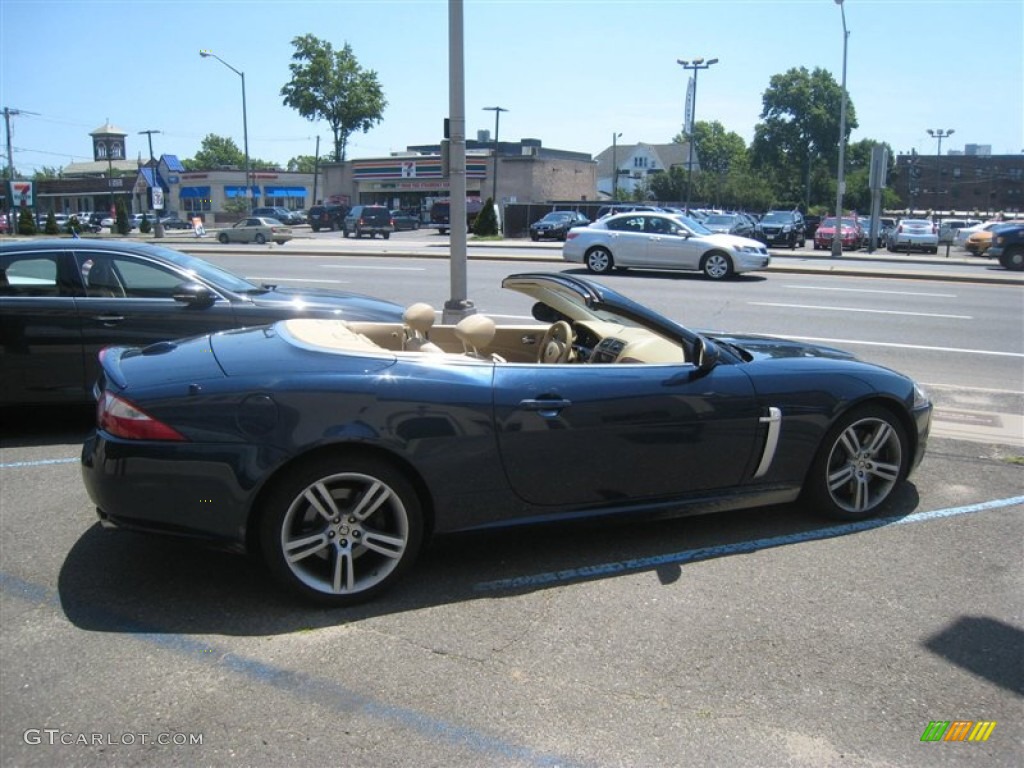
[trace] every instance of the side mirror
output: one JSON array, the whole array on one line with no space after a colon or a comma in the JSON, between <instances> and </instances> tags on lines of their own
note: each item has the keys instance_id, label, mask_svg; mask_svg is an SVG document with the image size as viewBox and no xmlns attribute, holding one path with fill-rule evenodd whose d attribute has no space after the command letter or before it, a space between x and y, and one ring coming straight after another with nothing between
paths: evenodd
<instances>
[{"instance_id":1,"label":"side mirror","mask_svg":"<svg viewBox=\"0 0 1024 768\"><path fill-rule=\"evenodd\" d=\"M532 314L533 318L541 322L550 323L565 319L560 313L548 305L542 302L536 302L532 308Z\"/></svg>"},{"instance_id":2,"label":"side mirror","mask_svg":"<svg viewBox=\"0 0 1024 768\"><path fill-rule=\"evenodd\" d=\"M190 282L181 284L176 287L172 295L174 300L192 307L201 308L205 308L210 306L214 303L216 298L214 293L207 287L199 283Z\"/></svg>"},{"instance_id":3,"label":"side mirror","mask_svg":"<svg viewBox=\"0 0 1024 768\"><path fill-rule=\"evenodd\" d=\"M720 356L720 352L716 344L712 341L704 337L700 337L695 347L696 365L696 370L694 373L694 379L708 374L711 370L717 366Z\"/></svg>"}]
</instances>

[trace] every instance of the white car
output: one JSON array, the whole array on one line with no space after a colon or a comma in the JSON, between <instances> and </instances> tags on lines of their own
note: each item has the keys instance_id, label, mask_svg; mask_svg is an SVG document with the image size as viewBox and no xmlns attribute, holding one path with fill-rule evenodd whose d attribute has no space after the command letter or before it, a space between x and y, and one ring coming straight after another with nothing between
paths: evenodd
<instances>
[{"instance_id":1,"label":"white car","mask_svg":"<svg viewBox=\"0 0 1024 768\"><path fill-rule=\"evenodd\" d=\"M976 224L969 227L964 227L957 231L954 241L956 246L965 247L968 238L973 234L980 231L989 231L995 227L1006 222L998 220L990 220L988 221Z\"/></svg>"},{"instance_id":2,"label":"white car","mask_svg":"<svg viewBox=\"0 0 1024 768\"><path fill-rule=\"evenodd\" d=\"M713 233L691 218L669 213L636 211L609 216L587 226L570 230L562 249L563 260L583 264L594 274L607 274L613 269L635 268L700 271L710 279L719 280L738 273L762 269L770 264L768 248L757 240L733 235Z\"/></svg>"},{"instance_id":3,"label":"white car","mask_svg":"<svg viewBox=\"0 0 1024 768\"><path fill-rule=\"evenodd\" d=\"M938 252L939 237L938 228L932 221L925 219L901 219L896 228L890 235L887 247L890 252L908 251L915 249L934 254Z\"/></svg>"}]
</instances>

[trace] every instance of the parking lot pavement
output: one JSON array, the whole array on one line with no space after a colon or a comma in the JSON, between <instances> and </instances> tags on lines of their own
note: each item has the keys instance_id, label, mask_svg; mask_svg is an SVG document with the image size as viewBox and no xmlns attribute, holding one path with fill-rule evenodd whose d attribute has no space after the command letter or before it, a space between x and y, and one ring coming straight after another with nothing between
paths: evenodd
<instances>
[{"instance_id":1,"label":"parking lot pavement","mask_svg":"<svg viewBox=\"0 0 1024 768\"><path fill-rule=\"evenodd\" d=\"M5 765L222 765L342 764L349 766L988 765L1019 766L1024 694L1024 575L1021 568L1024 456L1010 447L934 438L924 462L885 520L840 527L789 505L677 520L559 525L446 537L426 551L408 580L376 602L345 611L308 608L280 594L260 567L241 557L180 542L100 530L80 481L77 458L90 413L48 419L32 413L5 423L0 448L0 751ZM924 743L921 737L932 721L995 721L985 743Z\"/></svg>"}]
</instances>

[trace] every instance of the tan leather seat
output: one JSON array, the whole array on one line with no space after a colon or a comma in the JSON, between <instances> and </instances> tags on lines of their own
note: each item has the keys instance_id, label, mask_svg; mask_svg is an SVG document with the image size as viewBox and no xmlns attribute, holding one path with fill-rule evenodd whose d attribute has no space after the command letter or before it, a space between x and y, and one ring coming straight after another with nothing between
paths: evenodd
<instances>
[{"instance_id":1,"label":"tan leather seat","mask_svg":"<svg viewBox=\"0 0 1024 768\"><path fill-rule=\"evenodd\" d=\"M462 342L466 355L482 359L492 359L499 362L505 362L500 356L484 354L480 351L491 344L496 334L496 326L493 320L485 315L474 314L466 317L459 321L454 329L455 336Z\"/></svg>"}]
</instances>

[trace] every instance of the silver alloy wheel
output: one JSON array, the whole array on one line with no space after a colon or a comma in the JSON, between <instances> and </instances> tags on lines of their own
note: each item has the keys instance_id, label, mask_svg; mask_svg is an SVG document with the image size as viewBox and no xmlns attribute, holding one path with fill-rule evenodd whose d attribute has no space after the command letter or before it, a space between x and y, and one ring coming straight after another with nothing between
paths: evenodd
<instances>
[{"instance_id":1,"label":"silver alloy wheel","mask_svg":"<svg viewBox=\"0 0 1024 768\"><path fill-rule=\"evenodd\" d=\"M286 566L294 578L317 593L326 596L354 596L372 589L386 580L403 562L410 539L410 518L399 493L378 477L358 472L342 472L319 479L305 487L294 499L285 513L279 529L279 543Z\"/></svg>"},{"instance_id":2,"label":"silver alloy wheel","mask_svg":"<svg viewBox=\"0 0 1024 768\"><path fill-rule=\"evenodd\" d=\"M728 257L720 253L715 252L706 256L703 265L703 271L706 276L711 279L722 279L728 276L732 270L732 266Z\"/></svg>"},{"instance_id":3,"label":"silver alloy wheel","mask_svg":"<svg viewBox=\"0 0 1024 768\"><path fill-rule=\"evenodd\" d=\"M903 465L903 446L899 433L890 422L883 418L871 416L850 423L839 435L831 449L826 466L826 483L832 502L844 512L862 515L879 506L889 495L900 479Z\"/></svg>"},{"instance_id":4,"label":"silver alloy wheel","mask_svg":"<svg viewBox=\"0 0 1024 768\"><path fill-rule=\"evenodd\" d=\"M596 274L604 274L612 270L613 262L611 253L607 250L599 247L593 249L586 254L586 265L589 270Z\"/></svg>"}]
</instances>

